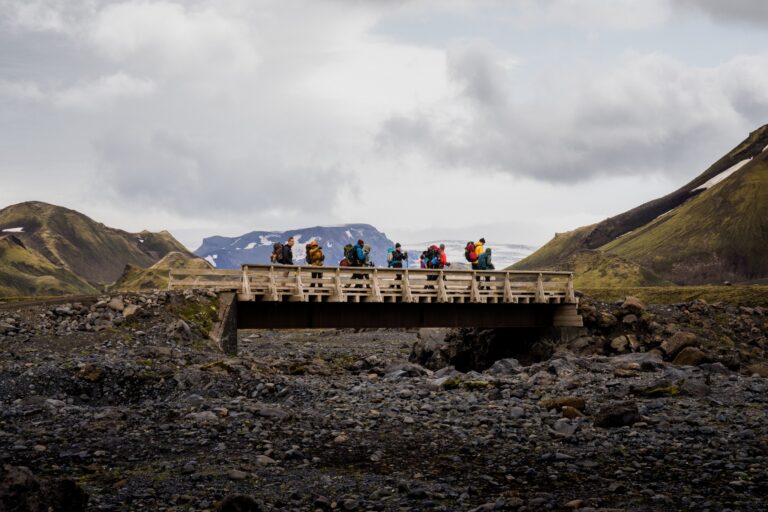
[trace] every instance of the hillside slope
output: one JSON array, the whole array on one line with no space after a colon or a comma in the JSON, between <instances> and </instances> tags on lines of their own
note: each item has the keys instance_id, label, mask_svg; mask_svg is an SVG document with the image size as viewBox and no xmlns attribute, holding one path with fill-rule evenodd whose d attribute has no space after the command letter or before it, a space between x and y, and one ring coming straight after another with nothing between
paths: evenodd
<instances>
[{"instance_id":1,"label":"hillside slope","mask_svg":"<svg viewBox=\"0 0 768 512\"><path fill-rule=\"evenodd\" d=\"M533 254L511 267L520 270L555 268L573 270L574 255L586 251L596 250L618 256L637 265L642 271L638 275L651 277L635 286L653 286L661 279L680 284L718 283L724 280L737 281L755 280L768 277L768 258L764 255L768 243L768 201L768 124L751 133L748 138L689 183L672 193L596 224L558 235ZM606 286L618 276L610 276L603 282L591 282L591 286Z\"/></svg>"},{"instance_id":2,"label":"hillside slope","mask_svg":"<svg viewBox=\"0 0 768 512\"><path fill-rule=\"evenodd\" d=\"M155 289L165 289L168 285L168 272L172 269L207 270L213 268L208 262L200 258L193 257L181 252L171 252L147 269L128 264L125 268L123 273L110 289L121 291L132 291L136 292Z\"/></svg>"},{"instance_id":3,"label":"hillside slope","mask_svg":"<svg viewBox=\"0 0 768 512\"><path fill-rule=\"evenodd\" d=\"M0 233L12 232L28 249L37 253L58 268L66 270L91 283L111 283L119 277L127 264L143 267L149 267L168 253L174 251L191 254L167 232L153 233L149 232L131 233L105 226L76 211L42 202L25 202L0 210Z\"/></svg>"}]
</instances>

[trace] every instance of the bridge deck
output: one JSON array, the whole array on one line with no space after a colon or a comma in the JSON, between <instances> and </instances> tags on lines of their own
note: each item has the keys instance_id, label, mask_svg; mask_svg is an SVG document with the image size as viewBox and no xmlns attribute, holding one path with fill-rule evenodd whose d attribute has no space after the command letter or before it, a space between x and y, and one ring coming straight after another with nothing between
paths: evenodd
<instances>
[{"instance_id":1,"label":"bridge deck","mask_svg":"<svg viewBox=\"0 0 768 512\"><path fill-rule=\"evenodd\" d=\"M527 304L576 304L571 272L549 272L448 270L394 269L363 267L324 267L269 265L243 265L241 270L170 270L169 288L207 288L222 292L236 292L240 302L335 302L358 303L422 303Z\"/></svg>"}]
</instances>

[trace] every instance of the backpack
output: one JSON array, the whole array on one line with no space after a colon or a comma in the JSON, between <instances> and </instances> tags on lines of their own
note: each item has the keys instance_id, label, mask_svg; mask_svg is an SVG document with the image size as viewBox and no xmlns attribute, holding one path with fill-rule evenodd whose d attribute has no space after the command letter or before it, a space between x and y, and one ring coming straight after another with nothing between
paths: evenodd
<instances>
[{"instance_id":1,"label":"backpack","mask_svg":"<svg viewBox=\"0 0 768 512\"><path fill-rule=\"evenodd\" d=\"M471 263L477 262L478 256L477 258L475 243L469 242L465 248L465 258Z\"/></svg>"},{"instance_id":2,"label":"backpack","mask_svg":"<svg viewBox=\"0 0 768 512\"><path fill-rule=\"evenodd\" d=\"M273 263L283 263L283 245L280 241L273 244L273 251L270 257L270 261Z\"/></svg>"},{"instance_id":3,"label":"backpack","mask_svg":"<svg viewBox=\"0 0 768 512\"><path fill-rule=\"evenodd\" d=\"M428 248L426 252L426 264L427 268L440 268L441 259L438 247L433 245Z\"/></svg>"},{"instance_id":4,"label":"backpack","mask_svg":"<svg viewBox=\"0 0 768 512\"><path fill-rule=\"evenodd\" d=\"M486 265L487 269L492 270L495 268L492 263L492 253L491 248L486 248L484 253L486 256L485 255L486 261Z\"/></svg>"},{"instance_id":5,"label":"backpack","mask_svg":"<svg viewBox=\"0 0 768 512\"><path fill-rule=\"evenodd\" d=\"M395 249L394 247L390 247L387 251L387 265L388 267L392 267L394 260L394 253Z\"/></svg>"},{"instance_id":6,"label":"backpack","mask_svg":"<svg viewBox=\"0 0 768 512\"><path fill-rule=\"evenodd\" d=\"M339 265L341 267L346 267L350 266L349 261L348 262L347 258L342 258L344 259L340 260Z\"/></svg>"},{"instance_id":7,"label":"backpack","mask_svg":"<svg viewBox=\"0 0 768 512\"><path fill-rule=\"evenodd\" d=\"M310 243L305 244L305 260L307 264L310 264L312 262L310 256L311 247Z\"/></svg>"},{"instance_id":8,"label":"backpack","mask_svg":"<svg viewBox=\"0 0 768 512\"><path fill-rule=\"evenodd\" d=\"M354 245L348 244L344 246L344 258L348 264L343 266L359 266L356 249Z\"/></svg>"}]
</instances>

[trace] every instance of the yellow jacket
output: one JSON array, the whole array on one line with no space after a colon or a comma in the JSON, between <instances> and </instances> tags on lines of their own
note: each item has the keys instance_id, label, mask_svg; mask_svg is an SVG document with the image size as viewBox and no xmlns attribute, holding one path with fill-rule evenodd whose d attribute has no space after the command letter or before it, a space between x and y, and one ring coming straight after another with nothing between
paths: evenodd
<instances>
[{"instance_id":1,"label":"yellow jacket","mask_svg":"<svg viewBox=\"0 0 768 512\"><path fill-rule=\"evenodd\" d=\"M320 246L315 246L310 248L307 254L306 260L310 265L317 266L322 266L325 258L322 250Z\"/></svg>"},{"instance_id":2,"label":"yellow jacket","mask_svg":"<svg viewBox=\"0 0 768 512\"><path fill-rule=\"evenodd\" d=\"M484 253L485 249L484 245L480 242L476 242L475 247L475 253L477 256L477 260L471 264L473 267L477 267L478 263L479 263L480 255Z\"/></svg>"}]
</instances>

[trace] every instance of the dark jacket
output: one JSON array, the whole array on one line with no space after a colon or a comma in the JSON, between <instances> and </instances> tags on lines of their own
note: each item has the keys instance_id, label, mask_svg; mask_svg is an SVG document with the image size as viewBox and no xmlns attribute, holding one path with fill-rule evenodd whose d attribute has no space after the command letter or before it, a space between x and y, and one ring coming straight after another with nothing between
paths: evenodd
<instances>
[{"instance_id":1,"label":"dark jacket","mask_svg":"<svg viewBox=\"0 0 768 512\"><path fill-rule=\"evenodd\" d=\"M282 263L286 265L293 265L293 259L292 248L288 244L284 244L283 248L282 259Z\"/></svg>"},{"instance_id":2,"label":"dark jacket","mask_svg":"<svg viewBox=\"0 0 768 512\"><path fill-rule=\"evenodd\" d=\"M406 255L399 249L395 249L392 254L392 268L403 268L403 262L406 258Z\"/></svg>"}]
</instances>

